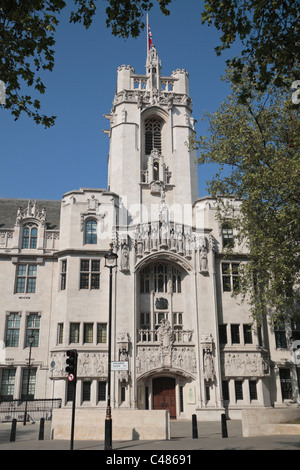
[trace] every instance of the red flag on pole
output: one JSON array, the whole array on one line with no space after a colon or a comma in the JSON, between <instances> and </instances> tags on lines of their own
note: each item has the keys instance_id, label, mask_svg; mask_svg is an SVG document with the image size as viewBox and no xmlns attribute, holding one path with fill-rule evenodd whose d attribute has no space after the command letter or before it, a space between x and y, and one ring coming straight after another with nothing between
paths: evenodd
<instances>
[{"instance_id":1,"label":"red flag on pole","mask_svg":"<svg viewBox=\"0 0 300 470\"><path fill-rule=\"evenodd\" d=\"M152 43L152 35L149 24L148 27L148 51L150 50Z\"/></svg>"}]
</instances>

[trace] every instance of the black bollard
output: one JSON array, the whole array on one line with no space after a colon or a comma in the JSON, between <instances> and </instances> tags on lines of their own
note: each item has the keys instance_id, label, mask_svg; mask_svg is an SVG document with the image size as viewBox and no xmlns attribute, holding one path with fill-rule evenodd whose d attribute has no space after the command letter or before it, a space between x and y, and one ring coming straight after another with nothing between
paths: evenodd
<instances>
[{"instance_id":1,"label":"black bollard","mask_svg":"<svg viewBox=\"0 0 300 470\"><path fill-rule=\"evenodd\" d=\"M226 416L225 414L221 414L222 432L222 438L227 438L228 436L227 429Z\"/></svg>"},{"instance_id":2,"label":"black bollard","mask_svg":"<svg viewBox=\"0 0 300 470\"><path fill-rule=\"evenodd\" d=\"M198 438L198 433L197 422L197 418L195 414L193 414L192 417L192 437L194 438Z\"/></svg>"},{"instance_id":3,"label":"black bollard","mask_svg":"<svg viewBox=\"0 0 300 470\"><path fill-rule=\"evenodd\" d=\"M10 442L14 442L16 439L16 430L17 420L15 419L13 419L12 422L10 438Z\"/></svg>"},{"instance_id":4,"label":"black bollard","mask_svg":"<svg viewBox=\"0 0 300 470\"><path fill-rule=\"evenodd\" d=\"M44 423L45 419L43 418L42 417L40 421L39 434L39 440L44 440Z\"/></svg>"}]
</instances>

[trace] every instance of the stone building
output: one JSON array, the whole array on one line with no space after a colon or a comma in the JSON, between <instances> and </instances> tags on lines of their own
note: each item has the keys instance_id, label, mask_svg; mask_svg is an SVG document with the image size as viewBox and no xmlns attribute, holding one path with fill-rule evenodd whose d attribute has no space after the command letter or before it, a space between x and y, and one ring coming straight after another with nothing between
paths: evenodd
<instances>
[{"instance_id":1,"label":"stone building","mask_svg":"<svg viewBox=\"0 0 300 470\"><path fill-rule=\"evenodd\" d=\"M85 188L68 192L58 201L0 199L0 339L2 346L0 360L0 400L24 399L29 376L29 397L34 398L61 398L63 407L71 407L72 387L65 371L67 349L78 350L78 376L76 401L78 407L105 409L106 404L108 355L109 270L105 267L105 256L112 242L114 251L118 256L118 266L113 271L112 308L112 405L113 409L169 410L171 418L188 418L195 413L202 419L218 419L225 409L230 418L239 418L244 408L299 404L299 366L292 359L291 338L300 339L300 325L286 325L275 331L266 323L259 329L250 323L247 304L239 304L232 296L232 289L239 280L239 264L247 260L245 248L235 243L232 260L223 257L224 246L235 241L229 215L227 224L221 226L217 218L214 200L209 197L199 198L196 156L186 144L194 129L187 71L178 69L167 76L161 75L161 64L156 50L153 45L147 56L145 75L137 74L131 66L120 66L117 73L117 85L111 112L105 115L109 124L106 133L109 139L108 189ZM33 335L31 366L28 373L29 337Z\"/></svg>"}]
</instances>

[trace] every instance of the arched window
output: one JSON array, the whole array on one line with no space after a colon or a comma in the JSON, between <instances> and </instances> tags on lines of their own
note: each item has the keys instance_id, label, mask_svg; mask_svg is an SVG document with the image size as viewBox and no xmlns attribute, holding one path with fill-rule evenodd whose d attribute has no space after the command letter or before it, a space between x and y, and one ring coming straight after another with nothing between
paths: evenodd
<instances>
[{"instance_id":1,"label":"arched window","mask_svg":"<svg viewBox=\"0 0 300 470\"><path fill-rule=\"evenodd\" d=\"M34 249L37 247L37 232L38 234L37 227L33 224L26 224L23 229L22 248L25 249L27 248Z\"/></svg>"},{"instance_id":2,"label":"arched window","mask_svg":"<svg viewBox=\"0 0 300 470\"><path fill-rule=\"evenodd\" d=\"M162 264L160 264L154 266L154 291L157 292L167 292L167 285L168 281L167 266Z\"/></svg>"},{"instance_id":3,"label":"arched window","mask_svg":"<svg viewBox=\"0 0 300 470\"><path fill-rule=\"evenodd\" d=\"M172 268L172 278L171 276L172 282L172 292L175 293L181 293L181 274L180 270L176 269L177 268Z\"/></svg>"},{"instance_id":4,"label":"arched window","mask_svg":"<svg viewBox=\"0 0 300 470\"><path fill-rule=\"evenodd\" d=\"M150 155L152 150L155 149L159 150L161 153L161 121L158 119L154 118L150 118L145 121L145 153L146 155Z\"/></svg>"},{"instance_id":5,"label":"arched window","mask_svg":"<svg viewBox=\"0 0 300 470\"><path fill-rule=\"evenodd\" d=\"M85 225L85 244L97 244L97 221L93 219L91 219L87 221Z\"/></svg>"}]
</instances>

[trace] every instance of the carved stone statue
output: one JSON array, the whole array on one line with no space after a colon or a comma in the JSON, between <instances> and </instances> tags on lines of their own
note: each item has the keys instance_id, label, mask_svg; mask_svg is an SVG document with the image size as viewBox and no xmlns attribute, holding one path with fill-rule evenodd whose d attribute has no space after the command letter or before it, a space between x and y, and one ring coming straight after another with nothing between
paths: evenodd
<instances>
[{"instance_id":1,"label":"carved stone statue","mask_svg":"<svg viewBox=\"0 0 300 470\"><path fill-rule=\"evenodd\" d=\"M124 244L122 248L121 263L121 271L129 271L129 249L127 244Z\"/></svg>"},{"instance_id":2,"label":"carved stone statue","mask_svg":"<svg viewBox=\"0 0 300 470\"><path fill-rule=\"evenodd\" d=\"M210 348L206 348L208 349L204 350L204 361L203 359L204 367L204 375L205 379L209 381L213 381L214 379L214 364L213 359L212 352Z\"/></svg>"},{"instance_id":3,"label":"carved stone statue","mask_svg":"<svg viewBox=\"0 0 300 470\"><path fill-rule=\"evenodd\" d=\"M203 244L202 247L200 249L200 272L203 273L207 273L208 271L208 267L207 250L206 248Z\"/></svg>"},{"instance_id":4,"label":"carved stone statue","mask_svg":"<svg viewBox=\"0 0 300 470\"><path fill-rule=\"evenodd\" d=\"M160 343L161 344L163 348L170 348L173 342L173 331L169 321L167 320L162 320L160 327L158 329L158 336Z\"/></svg>"}]
</instances>

